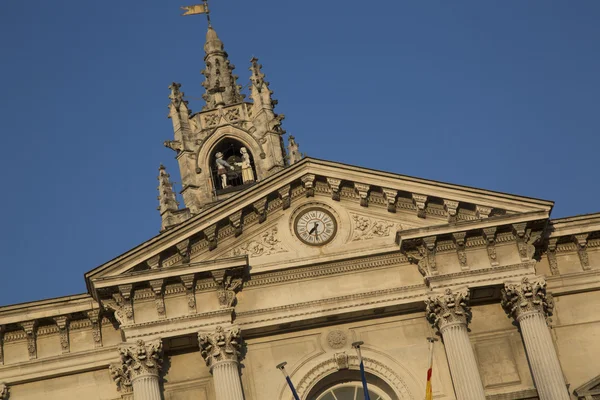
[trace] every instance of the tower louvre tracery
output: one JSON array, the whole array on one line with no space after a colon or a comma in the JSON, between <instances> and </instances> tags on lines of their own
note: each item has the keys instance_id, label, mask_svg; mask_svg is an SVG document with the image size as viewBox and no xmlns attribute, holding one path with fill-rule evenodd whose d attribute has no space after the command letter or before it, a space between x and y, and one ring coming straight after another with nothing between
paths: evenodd
<instances>
[{"instance_id":1,"label":"tower louvre tracery","mask_svg":"<svg viewBox=\"0 0 600 400\"><path fill-rule=\"evenodd\" d=\"M290 158L286 153L283 135L287 132L281 127L284 115L273 112L277 101L272 98L272 92L257 58L250 59L250 101L245 100L246 96L241 92L242 86L237 83L238 76L233 73L235 67L229 60L223 44L213 27L209 25L204 46L204 57L205 67L201 72L204 77L202 84L206 92L202 95L204 103L200 112L192 113L181 89L181 84L173 82L169 87L170 91L169 117L173 123L174 139L164 142L165 146L175 151L180 170L183 202L189 216L197 214L209 204L225 199L234 193L277 172L298 159L295 154ZM168 222L163 215L163 230L182 221ZM243 168L252 170L244 175L255 177L253 181L243 180Z\"/></svg>"}]
</instances>

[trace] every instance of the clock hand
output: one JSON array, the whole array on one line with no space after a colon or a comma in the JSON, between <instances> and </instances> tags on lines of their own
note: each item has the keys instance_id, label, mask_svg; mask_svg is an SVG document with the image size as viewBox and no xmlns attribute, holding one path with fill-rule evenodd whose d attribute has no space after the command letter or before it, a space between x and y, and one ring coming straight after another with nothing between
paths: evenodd
<instances>
[{"instance_id":1,"label":"clock hand","mask_svg":"<svg viewBox=\"0 0 600 400\"><path fill-rule=\"evenodd\" d=\"M318 223L315 222L313 228L309 231L309 235L310 235L314 234L312 233L315 232L318 226Z\"/></svg>"}]
</instances>

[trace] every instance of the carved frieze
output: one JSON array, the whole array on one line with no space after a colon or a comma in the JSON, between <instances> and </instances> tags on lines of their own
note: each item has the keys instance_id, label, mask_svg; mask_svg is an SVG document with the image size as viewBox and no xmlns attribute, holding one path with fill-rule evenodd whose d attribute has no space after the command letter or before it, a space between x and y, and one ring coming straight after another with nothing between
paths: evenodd
<instances>
[{"instance_id":1,"label":"carved frieze","mask_svg":"<svg viewBox=\"0 0 600 400\"><path fill-rule=\"evenodd\" d=\"M458 211L459 203L458 201L448 200L449 199L445 199L443 200L444 204L444 208L448 215L448 223L452 223L457 221L457 215Z\"/></svg>"},{"instance_id":2,"label":"carved frieze","mask_svg":"<svg viewBox=\"0 0 600 400\"><path fill-rule=\"evenodd\" d=\"M127 343L119 346L119 351L121 358L121 370L128 374L131 381L140 376L147 375L153 375L157 376L162 366L162 344L161 340L155 340L147 343L140 339L133 343Z\"/></svg>"},{"instance_id":3,"label":"carved frieze","mask_svg":"<svg viewBox=\"0 0 600 400\"><path fill-rule=\"evenodd\" d=\"M211 369L216 363L226 361L235 362L239 361L241 345L242 343L241 332L238 327L233 327L226 330L222 326L217 326L214 332L206 333L199 333L198 337L201 354L207 365Z\"/></svg>"},{"instance_id":4,"label":"carved frieze","mask_svg":"<svg viewBox=\"0 0 600 400\"><path fill-rule=\"evenodd\" d=\"M426 306L426 317L433 327L441 331L450 324L459 323L467 325L471 322L472 314L469 305L469 288L464 288L453 291L447 288L443 294L430 295L425 302Z\"/></svg>"},{"instance_id":5,"label":"carved frieze","mask_svg":"<svg viewBox=\"0 0 600 400\"><path fill-rule=\"evenodd\" d=\"M37 359L37 340L36 342L37 334L37 321L33 321L28 321L20 323L20 325L24 331L27 339L27 347L28 351L29 359Z\"/></svg>"},{"instance_id":6,"label":"carved frieze","mask_svg":"<svg viewBox=\"0 0 600 400\"><path fill-rule=\"evenodd\" d=\"M332 192L331 198L336 201L340 201L340 188L341 180L339 179L331 178L327 178L327 182Z\"/></svg>"},{"instance_id":7,"label":"carved frieze","mask_svg":"<svg viewBox=\"0 0 600 400\"><path fill-rule=\"evenodd\" d=\"M547 251L547 255L548 261L552 275L559 275L560 273L558 266L558 263L556 255L558 238L551 238L548 242Z\"/></svg>"},{"instance_id":8,"label":"carved frieze","mask_svg":"<svg viewBox=\"0 0 600 400\"><path fill-rule=\"evenodd\" d=\"M522 317L533 312L538 312L542 314L546 317L552 315L553 305L553 301L551 295L546 293L546 280L542 277L536 277L532 279L526 277L519 283L506 283L502 293L502 297L501 304L506 313L517 321Z\"/></svg>"},{"instance_id":9,"label":"carved frieze","mask_svg":"<svg viewBox=\"0 0 600 400\"><path fill-rule=\"evenodd\" d=\"M414 204L417 208L417 216L420 218L426 218L426 204L428 197L425 195L412 193L412 199Z\"/></svg>"},{"instance_id":10,"label":"carved frieze","mask_svg":"<svg viewBox=\"0 0 600 400\"><path fill-rule=\"evenodd\" d=\"M187 300L188 308L189 313L192 314L196 313L197 309L196 309L195 286L195 274L190 274L188 275L184 275L180 277L183 285L185 286Z\"/></svg>"},{"instance_id":11,"label":"carved frieze","mask_svg":"<svg viewBox=\"0 0 600 400\"><path fill-rule=\"evenodd\" d=\"M588 232L583 234L575 235L573 236L577 249L578 254L583 270L591 270L587 250L587 241L589 236Z\"/></svg>"},{"instance_id":12,"label":"carved frieze","mask_svg":"<svg viewBox=\"0 0 600 400\"><path fill-rule=\"evenodd\" d=\"M280 240L278 238L278 231L277 227L274 227L264 232L257 237L236 247L230 252L230 256L234 256L247 255L251 258L264 256L268 256L273 254L289 252L283 247Z\"/></svg>"},{"instance_id":13,"label":"carved frieze","mask_svg":"<svg viewBox=\"0 0 600 400\"><path fill-rule=\"evenodd\" d=\"M394 235L399 228L401 227L393 222L377 219L357 214L351 213L353 224L353 230L351 236L351 241L369 240L370 239L388 237Z\"/></svg>"},{"instance_id":14,"label":"carved frieze","mask_svg":"<svg viewBox=\"0 0 600 400\"><path fill-rule=\"evenodd\" d=\"M54 320L57 325L59 329L59 335L61 347L61 350L63 354L70 352L69 333L68 325L69 321L69 317L64 315L63 316L55 317Z\"/></svg>"},{"instance_id":15,"label":"carved frieze","mask_svg":"<svg viewBox=\"0 0 600 400\"><path fill-rule=\"evenodd\" d=\"M87 312L87 316L91 323L92 333L94 344L96 348L103 346L102 339L100 319L101 314L101 310L97 309L98 310L92 310Z\"/></svg>"}]
</instances>

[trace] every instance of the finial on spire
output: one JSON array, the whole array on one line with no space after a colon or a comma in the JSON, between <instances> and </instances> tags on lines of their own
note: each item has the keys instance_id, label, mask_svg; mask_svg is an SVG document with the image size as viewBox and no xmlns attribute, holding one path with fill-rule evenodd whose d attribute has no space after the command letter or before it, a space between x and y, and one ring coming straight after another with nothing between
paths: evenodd
<instances>
[{"instance_id":1,"label":"finial on spire","mask_svg":"<svg viewBox=\"0 0 600 400\"><path fill-rule=\"evenodd\" d=\"M168 174L164 165L160 163L158 180L159 182L159 188L158 186L159 195L157 198L159 201L159 205L158 209L161 215L167 212L171 211L177 211L179 207L179 204L176 199L176 196L173 190L173 186L169 179L170 175Z\"/></svg>"},{"instance_id":2,"label":"finial on spire","mask_svg":"<svg viewBox=\"0 0 600 400\"><path fill-rule=\"evenodd\" d=\"M287 149L288 155L288 159L289 165L292 165L301 160L302 156L300 152L299 151L299 146L297 142L295 140L294 136L290 135L288 139L288 145Z\"/></svg>"},{"instance_id":3,"label":"finial on spire","mask_svg":"<svg viewBox=\"0 0 600 400\"><path fill-rule=\"evenodd\" d=\"M187 106L188 102L183 100L184 92L180 91L181 84L173 82L168 87L171 92L169 96L171 103L178 112L182 103ZM188 110L188 114L191 113L191 110Z\"/></svg>"}]
</instances>

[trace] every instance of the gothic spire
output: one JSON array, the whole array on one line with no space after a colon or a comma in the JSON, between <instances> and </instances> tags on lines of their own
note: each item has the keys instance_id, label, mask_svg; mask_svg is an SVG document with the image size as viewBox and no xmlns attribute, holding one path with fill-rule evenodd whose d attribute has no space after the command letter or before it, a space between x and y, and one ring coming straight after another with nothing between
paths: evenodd
<instances>
[{"instance_id":1,"label":"gothic spire","mask_svg":"<svg viewBox=\"0 0 600 400\"><path fill-rule=\"evenodd\" d=\"M173 186L169 179L170 175L166 172L166 168L161 164L159 168L159 174L158 178L159 182L158 190L160 195L156 198L159 200L159 205L158 209L160 213L162 221L161 226L161 232L180 222L179 213L179 203L177 202L175 193L173 190Z\"/></svg>"},{"instance_id":2,"label":"gothic spire","mask_svg":"<svg viewBox=\"0 0 600 400\"><path fill-rule=\"evenodd\" d=\"M264 108L273 109L278 102L270 97L273 93L269 88L269 83L264 79L265 75L262 71L262 65L258 63L258 59L254 56L251 60L251 68L250 66L251 75L250 79L251 83L251 97L255 105L260 109Z\"/></svg>"},{"instance_id":3,"label":"gothic spire","mask_svg":"<svg viewBox=\"0 0 600 400\"><path fill-rule=\"evenodd\" d=\"M202 84L206 91L202 98L207 102L203 110L213 109L219 106L225 106L242 102L245 96L240 93L241 86L237 84L237 80L238 76L233 74L234 66L228 59L228 55L224 50L224 45L213 28L209 26L206 36L206 42L204 46L206 68L201 72L205 76L205 80Z\"/></svg>"}]
</instances>

